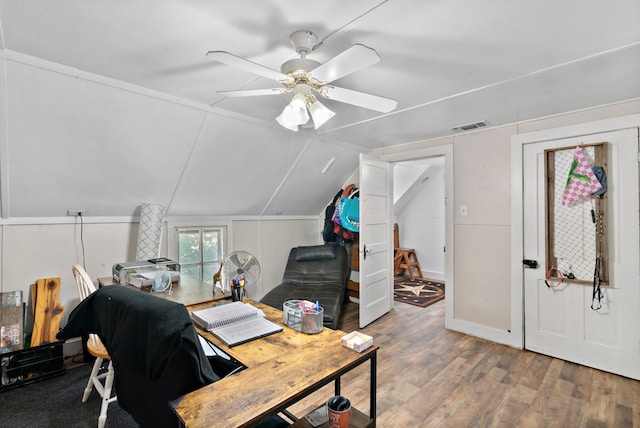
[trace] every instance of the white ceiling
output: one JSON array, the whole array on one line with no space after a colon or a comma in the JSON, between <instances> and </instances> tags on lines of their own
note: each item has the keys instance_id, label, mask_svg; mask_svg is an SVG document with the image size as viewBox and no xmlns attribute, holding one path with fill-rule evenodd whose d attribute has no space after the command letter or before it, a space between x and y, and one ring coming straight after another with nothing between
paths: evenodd
<instances>
[{"instance_id":1,"label":"white ceiling","mask_svg":"<svg viewBox=\"0 0 640 428\"><path fill-rule=\"evenodd\" d=\"M142 201L165 204L173 215L280 214L317 214L357 166L357 154L361 151L452 134L454 126L484 120L494 126L640 97L640 2L636 0L493 0L485 3L474 0L227 1L175 0L98 1L94 0L0 0L0 45L6 65L0 75L6 83L7 101L0 111L7 135L2 148L9 157L3 162L2 217L58 216L70 208L86 208L89 215L130 215ZM283 62L297 56L289 43L290 32L303 29L315 32L322 44L308 56L322 63L356 43L376 49L382 61L334 82L339 86L398 100L397 110L386 114L328 100L322 102L338 114L317 131L308 128L296 133L279 128L275 120L292 96L225 98L216 91L275 87L274 81L207 59L206 51L223 50L277 70ZM337 159L325 176L318 173L333 156Z\"/></svg>"}]
</instances>

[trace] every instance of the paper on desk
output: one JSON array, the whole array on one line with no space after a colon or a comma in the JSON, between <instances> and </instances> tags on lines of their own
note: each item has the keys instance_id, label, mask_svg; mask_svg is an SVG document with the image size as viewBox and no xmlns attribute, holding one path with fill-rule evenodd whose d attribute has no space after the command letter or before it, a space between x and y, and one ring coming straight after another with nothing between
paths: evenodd
<instances>
[{"instance_id":1,"label":"paper on desk","mask_svg":"<svg viewBox=\"0 0 640 428\"><path fill-rule=\"evenodd\" d=\"M142 272L137 275L139 275L147 279L155 279L155 277L161 272L159 271L154 271L152 272Z\"/></svg>"},{"instance_id":2,"label":"paper on desk","mask_svg":"<svg viewBox=\"0 0 640 428\"><path fill-rule=\"evenodd\" d=\"M212 356L219 356L229 360L232 358L221 350L221 349L214 345L205 338L198 333L198 338L200 342L201 348L203 349L205 356L209 357Z\"/></svg>"}]
</instances>

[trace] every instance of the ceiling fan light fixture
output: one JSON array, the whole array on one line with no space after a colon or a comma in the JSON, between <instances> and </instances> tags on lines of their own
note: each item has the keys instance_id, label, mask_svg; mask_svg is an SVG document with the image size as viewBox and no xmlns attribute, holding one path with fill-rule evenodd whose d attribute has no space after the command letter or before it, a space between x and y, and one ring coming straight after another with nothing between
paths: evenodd
<instances>
[{"instance_id":1,"label":"ceiling fan light fixture","mask_svg":"<svg viewBox=\"0 0 640 428\"><path fill-rule=\"evenodd\" d=\"M322 63L306 57L307 55L323 44L312 31L306 30L293 31L289 38L299 57L285 61L281 66L279 71L225 51L208 51L207 55L216 61L274 80L283 86L279 88L218 91L226 96L237 97L274 95L293 93L294 97L277 118L278 123L289 130L298 131L300 127L317 129L333 117L335 113L317 101L314 93L324 98L388 114L398 106L396 100L362 92L330 85L332 82L379 62L381 58L375 50L362 44L355 44ZM310 114L314 123L309 122Z\"/></svg>"},{"instance_id":2,"label":"ceiling fan light fixture","mask_svg":"<svg viewBox=\"0 0 640 428\"><path fill-rule=\"evenodd\" d=\"M333 117L335 113L315 99L313 102L309 103L308 108L314 123L315 129L317 129Z\"/></svg>"},{"instance_id":3,"label":"ceiling fan light fixture","mask_svg":"<svg viewBox=\"0 0 640 428\"><path fill-rule=\"evenodd\" d=\"M308 122L310 117L307 111L306 100L305 95L298 93L293 98L289 104L284 109L280 116L276 120L284 127L291 130L296 131L298 130L298 125L302 125Z\"/></svg>"},{"instance_id":4,"label":"ceiling fan light fixture","mask_svg":"<svg viewBox=\"0 0 640 428\"><path fill-rule=\"evenodd\" d=\"M276 119L279 124L285 128L286 128L292 131L298 131L298 125L294 123L288 122L287 118L285 114L286 109L285 107L285 111L282 112Z\"/></svg>"},{"instance_id":5,"label":"ceiling fan light fixture","mask_svg":"<svg viewBox=\"0 0 640 428\"><path fill-rule=\"evenodd\" d=\"M308 122L309 118L310 118L307 109L305 96L302 94L296 94L293 98L289 105L285 109L286 112L288 108L289 109L286 114L288 117L290 122L295 123L298 125L302 125Z\"/></svg>"}]
</instances>

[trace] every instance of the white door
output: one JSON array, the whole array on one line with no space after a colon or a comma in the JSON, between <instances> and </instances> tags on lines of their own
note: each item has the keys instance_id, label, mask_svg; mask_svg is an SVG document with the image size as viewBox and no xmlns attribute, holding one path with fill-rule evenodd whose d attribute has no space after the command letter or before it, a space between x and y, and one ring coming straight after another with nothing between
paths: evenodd
<instances>
[{"instance_id":1,"label":"white door","mask_svg":"<svg viewBox=\"0 0 640 428\"><path fill-rule=\"evenodd\" d=\"M637 129L624 130L529 144L523 147L523 190L524 258L536 260L541 268L524 270L525 328L525 348L530 350L640 380L640 284L639 261L638 134ZM611 286L603 288L602 308L597 311L591 309L593 287L587 284L570 284L550 289L545 283L546 222L544 149L572 148L579 144L591 144L605 141L609 143L607 176L608 220L607 241L609 248Z\"/></svg>"},{"instance_id":2,"label":"white door","mask_svg":"<svg viewBox=\"0 0 640 428\"><path fill-rule=\"evenodd\" d=\"M392 198L393 170L391 164L361 153L360 158L360 209L359 256L360 260L359 293L359 324L362 328L391 310L393 303L392 238Z\"/></svg>"}]
</instances>

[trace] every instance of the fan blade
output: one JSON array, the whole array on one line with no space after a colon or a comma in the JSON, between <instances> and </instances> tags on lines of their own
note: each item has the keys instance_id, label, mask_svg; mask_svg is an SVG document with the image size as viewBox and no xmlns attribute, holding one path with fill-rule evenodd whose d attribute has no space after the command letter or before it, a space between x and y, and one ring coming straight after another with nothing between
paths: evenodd
<instances>
[{"instance_id":1,"label":"fan blade","mask_svg":"<svg viewBox=\"0 0 640 428\"><path fill-rule=\"evenodd\" d=\"M397 105L397 101L395 100L378 96L361 92L333 86L323 86L319 92L324 98L350 104L385 113L387 113L395 109Z\"/></svg>"},{"instance_id":2,"label":"fan blade","mask_svg":"<svg viewBox=\"0 0 640 428\"><path fill-rule=\"evenodd\" d=\"M243 58L224 51L209 51L206 55L219 62L236 67L249 72L281 82L288 82L292 84L293 80L290 76Z\"/></svg>"},{"instance_id":3,"label":"fan blade","mask_svg":"<svg viewBox=\"0 0 640 428\"><path fill-rule=\"evenodd\" d=\"M376 63L380 61L380 57L375 50L366 46L360 44L356 44L312 70L309 74L312 78L324 83L328 83Z\"/></svg>"},{"instance_id":4,"label":"fan blade","mask_svg":"<svg viewBox=\"0 0 640 428\"><path fill-rule=\"evenodd\" d=\"M269 89L243 90L216 91L220 94L229 97L245 97L256 96L275 95L279 95L288 92L288 90L284 88L273 88Z\"/></svg>"},{"instance_id":5,"label":"fan blade","mask_svg":"<svg viewBox=\"0 0 640 428\"><path fill-rule=\"evenodd\" d=\"M249 269L253 267L254 263L254 260L252 259L248 259L243 261L239 267L239 269L241 269L243 273L246 273Z\"/></svg>"},{"instance_id":6,"label":"fan blade","mask_svg":"<svg viewBox=\"0 0 640 428\"><path fill-rule=\"evenodd\" d=\"M229 258L228 262L226 266L228 266L232 269L237 271L238 269L242 269L242 266L244 262L243 253L239 252L237 253L232 253L229 257Z\"/></svg>"},{"instance_id":7,"label":"fan blade","mask_svg":"<svg viewBox=\"0 0 640 428\"><path fill-rule=\"evenodd\" d=\"M259 277L259 275L257 276L252 273L248 271L244 273L245 284L249 286L255 284Z\"/></svg>"},{"instance_id":8,"label":"fan blade","mask_svg":"<svg viewBox=\"0 0 640 428\"><path fill-rule=\"evenodd\" d=\"M255 259L251 263L244 266L244 270L243 274L247 285L252 285L256 282L260 275L260 268Z\"/></svg>"}]
</instances>

